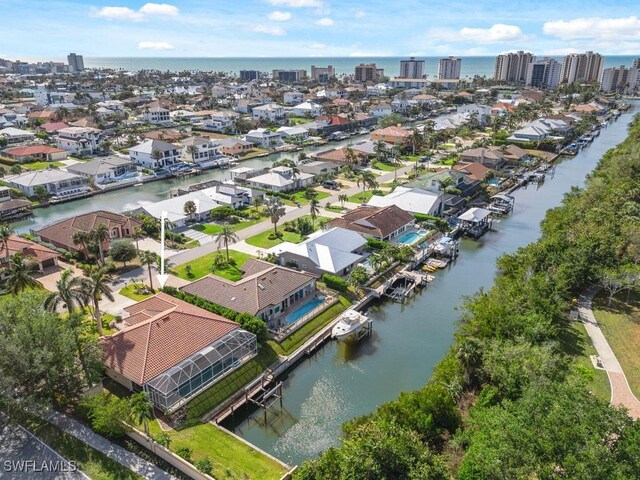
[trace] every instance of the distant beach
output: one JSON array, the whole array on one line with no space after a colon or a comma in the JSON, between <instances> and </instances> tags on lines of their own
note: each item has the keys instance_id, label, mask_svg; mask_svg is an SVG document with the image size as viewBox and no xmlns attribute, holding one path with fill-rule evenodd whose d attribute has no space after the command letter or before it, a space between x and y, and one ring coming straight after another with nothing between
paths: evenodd
<instances>
[{"instance_id":1,"label":"distant beach","mask_svg":"<svg viewBox=\"0 0 640 480\"><path fill-rule=\"evenodd\" d=\"M87 68L102 68L123 69L129 71L136 71L146 69L155 69L163 71L212 71L237 73L241 70L257 70L265 72L270 72L275 69L305 69L309 75L312 65L321 66L332 65L336 70L337 75L353 73L355 65L362 63L375 63L384 70L386 76L392 77L397 76L399 72L400 60L409 57L343 57L247 58L192 58L184 57L180 58L164 57L85 57L84 61ZM493 76L495 60L495 56L462 57L461 76L470 78L476 75L489 77ZM605 68L623 65L630 66L635 58L640 57L640 53L636 56L605 56ZM425 74L432 79L437 73L437 65L439 57L415 57L421 60L425 60ZM560 63L564 58L554 56Z\"/></svg>"}]
</instances>

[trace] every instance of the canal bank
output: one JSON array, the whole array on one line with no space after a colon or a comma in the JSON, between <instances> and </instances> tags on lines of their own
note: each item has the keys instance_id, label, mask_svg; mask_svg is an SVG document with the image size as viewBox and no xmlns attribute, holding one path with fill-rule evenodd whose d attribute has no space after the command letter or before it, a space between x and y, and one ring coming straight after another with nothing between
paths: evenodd
<instances>
[{"instance_id":1,"label":"canal bank","mask_svg":"<svg viewBox=\"0 0 640 480\"><path fill-rule=\"evenodd\" d=\"M268 413L266 424L262 414L252 416L235 427L235 433L290 464L298 464L339 442L341 424L355 417L369 413L382 403L397 398L400 392L418 389L426 383L434 367L449 348L463 298L492 285L496 271L495 262L498 257L536 240L540 234L539 224L548 209L557 206L572 186L582 186L586 174L593 170L604 153L627 138L627 126L638 107L637 101L618 121L603 129L600 137L576 156L560 162L544 183L516 191L513 195L516 199L513 215L494 223L494 229L478 241L464 240L461 244L460 257L446 269L433 275L437 278L413 302L406 304L385 303L369 310L369 315L374 321L374 332L370 339L358 345L329 343L310 358L304 361L283 380L283 409L274 408Z\"/></svg>"}]
</instances>

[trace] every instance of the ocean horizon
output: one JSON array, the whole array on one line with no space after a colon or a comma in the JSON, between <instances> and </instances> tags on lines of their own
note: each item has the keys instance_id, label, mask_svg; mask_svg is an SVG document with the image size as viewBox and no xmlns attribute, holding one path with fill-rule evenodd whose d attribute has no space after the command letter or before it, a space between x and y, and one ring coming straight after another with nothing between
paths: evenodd
<instances>
[{"instance_id":1,"label":"ocean horizon","mask_svg":"<svg viewBox=\"0 0 640 480\"><path fill-rule=\"evenodd\" d=\"M410 57L397 57L392 57L84 57L84 63L86 68L107 68L134 71L151 69L163 71L208 71L237 73L241 70L256 70L264 72L270 72L275 69L305 69L309 75L312 64L319 67L331 65L335 68L337 75L352 74L355 66L361 63L376 63L379 68L383 68L386 76L393 77L398 75L400 70L400 61ZM462 59L461 78L471 78L476 75L491 77L494 72L495 56L458 56ZM634 59L640 58L640 53L635 55L605 56L605 68L623 66L630 67ZM419 60L425 60L425 75L429 78L436 77L438 60L444 57L431 56L429 57L415 57ZM549 56L562 63L563 56Z\"/></svg>"}]
</instances>

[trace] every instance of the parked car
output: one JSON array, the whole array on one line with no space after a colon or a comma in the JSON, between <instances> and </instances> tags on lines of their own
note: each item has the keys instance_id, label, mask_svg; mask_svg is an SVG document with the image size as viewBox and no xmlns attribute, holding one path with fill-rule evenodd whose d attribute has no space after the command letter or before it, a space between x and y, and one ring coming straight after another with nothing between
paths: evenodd
<instances>
[{"instance_id":1,"label":"parked car","mask_svg":"<svg viewBox=\"0 0 640 480\"><path fill-rule=\"evenodd\" d=\"M339 190L340 188L336 181L329 180L324 182L323 182L322 186L325 188L333 190Z\"/></svg>"}]
</instances>

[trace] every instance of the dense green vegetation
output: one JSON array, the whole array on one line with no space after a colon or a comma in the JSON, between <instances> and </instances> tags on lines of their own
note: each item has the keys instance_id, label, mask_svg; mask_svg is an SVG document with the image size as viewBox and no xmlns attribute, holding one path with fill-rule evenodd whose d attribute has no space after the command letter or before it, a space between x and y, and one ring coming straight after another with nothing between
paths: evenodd
<instances>
[{"instance_id":1,"label":"dense green vegetation","mask_svg":"<svg viewBox=\"0 0 640 480\"><path fill-rule=\"evenodd\" d=\"M398 400L385 404L372 414L345 424L342 444L299 468L296 479L449 479L475 480L508 479L636 479L640 470L640 425L587 390L593 374L576 360L580 352L568 315L572 300L586 287L601 281L608 272L619 271L640 260L640 121L636 119L625 142L607 153L583 189L572 189L559 207L549 211L543 223L541 240L498 260L499 275L493 288L466 300L453 346L434 372L428 384L418 391L402 394Z\"/></svg>"}]
</instances>

